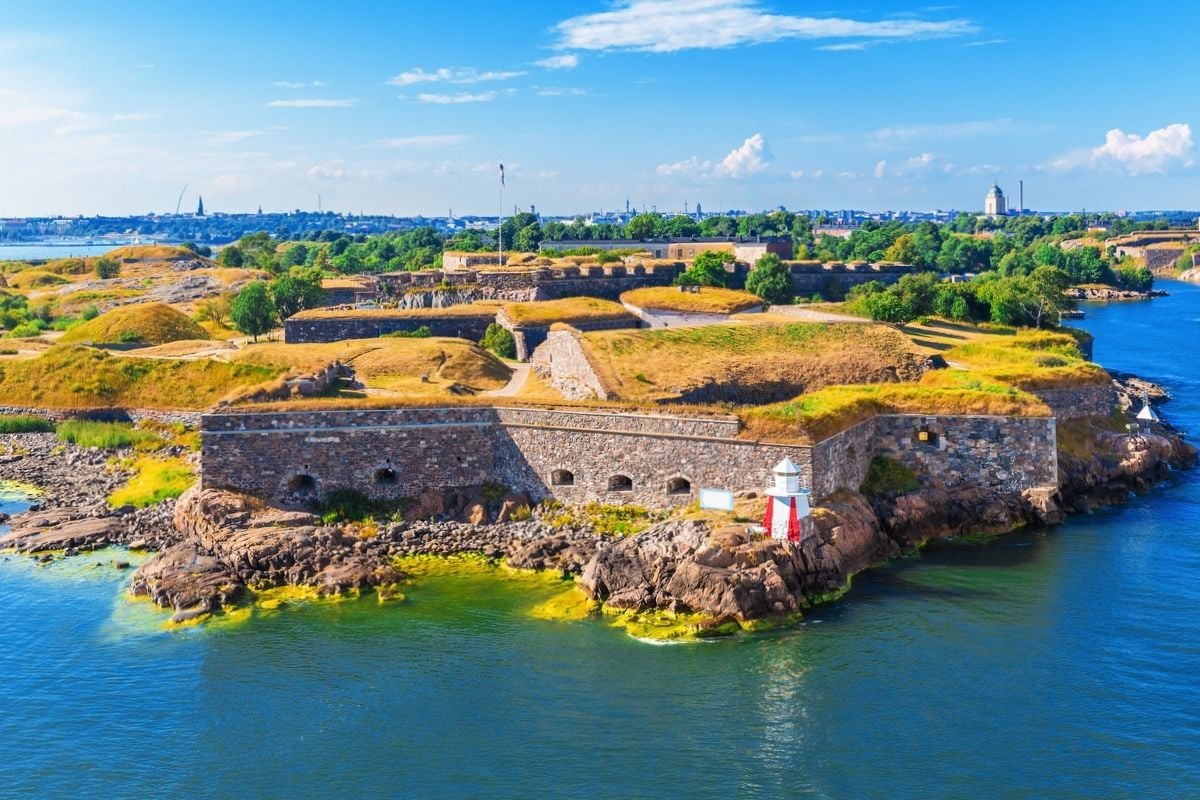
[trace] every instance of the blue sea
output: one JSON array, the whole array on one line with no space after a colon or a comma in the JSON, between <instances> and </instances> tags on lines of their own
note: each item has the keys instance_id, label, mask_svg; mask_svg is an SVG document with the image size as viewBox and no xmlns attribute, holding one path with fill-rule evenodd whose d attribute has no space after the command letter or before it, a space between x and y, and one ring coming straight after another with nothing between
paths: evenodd
<instances>
[{"instance_id":1,"label":"blue sea","mask_svg":"<svg viewBox=\"0 0 1200 800\"><path fill-rule=\"evenodd\" d=\"M650 646L596 621L562 623L532 617L539 590L518 581L467 575L415 584L405 602L381 607L372 600L288 607L201 628L167 631L161 613L124 597L129 572L113 566L128 554L111 550L40 566L25 558L0 556L0 796L50 798L877 798L1180 798L1200 796L1200 480L1185 474L1122 507L980 544L948 544L859 576L846 599L818 610L787 633L686 645ZM1164 282L1172 296L1147 302L1090 306L1080 325L1096 333L1096 360L1164 383L1175 397L1164 410L1179 427L1200 430L1200 369L1191 353L1200 332L1200 288ZM16 510L24 500L9 492L2 504Z\"/></svg>"}]
</instances>

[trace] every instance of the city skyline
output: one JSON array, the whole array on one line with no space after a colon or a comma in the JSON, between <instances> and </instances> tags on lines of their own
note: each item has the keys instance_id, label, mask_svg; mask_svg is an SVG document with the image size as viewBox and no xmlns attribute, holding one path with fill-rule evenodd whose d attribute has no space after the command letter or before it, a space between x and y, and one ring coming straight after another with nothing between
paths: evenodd
<instances>
[{"instance_id":1,"label":"city skyline","mask_svg":"<svg viewBox=\"0 0 1200 800\"><path fill-rule=\"evenodd\" d=\"M370 9L335 17L316 3L290 5L287 14L217 2L202 15L131 2L79 9L53 3L9 10L0 42L0 216L169 213L186 183L182 210L194 209L200 194L211 211L241 212L322 207L346 213L495 215L499 210L499 162L506 164L505 214L515 205L557 215L623 206L732 208L981 209L987 188L997 181L1015 203L1017 180L1025 179L1026 206L1037 210L1195 208L1195 155L1186 82L1146 80L1136 65L1156 63L1166 76L1188 74L1198 59L1185 40L1188 26L1097 14L1080 2L1041 8L883 4L810 13L790 3L741 0L589 0L558 10L473 5ZM1114 46L1069 48L1071 39ZM1177 18L1196 12L1174 3Z\"/></svg>"}]
</instances>

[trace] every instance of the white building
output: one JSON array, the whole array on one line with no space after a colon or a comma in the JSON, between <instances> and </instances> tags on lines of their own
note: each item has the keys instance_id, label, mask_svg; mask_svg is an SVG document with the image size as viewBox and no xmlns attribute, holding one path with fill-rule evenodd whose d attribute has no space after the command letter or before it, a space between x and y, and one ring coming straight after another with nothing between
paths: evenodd
<instances>
[{"instance_id":1,"label":"white building","mask_svg":"<svg viewBox=\"0 0 1200 800\"><path fill-rule=\"evenodd\" d=\"M986 216L991 217L1005 216L1007 213L1007 205L1005 197L1002 191L998 185L994 184L985 197L984 212Z\"/></svg>"},{"instance_id":2,"label":"white building","mask_svg":"<svg viewBox=\"0 0 1200 800\"><path fill-rule=\"evenodd\" d=\"M764 532L769 538L777 540L786 540L798 543L802 542L810 523L809 490L800 487L800 469L790 459L786 458L773 469L774 485L766 491L767 503L763 524Z\"/></svg>"}]
</instances>

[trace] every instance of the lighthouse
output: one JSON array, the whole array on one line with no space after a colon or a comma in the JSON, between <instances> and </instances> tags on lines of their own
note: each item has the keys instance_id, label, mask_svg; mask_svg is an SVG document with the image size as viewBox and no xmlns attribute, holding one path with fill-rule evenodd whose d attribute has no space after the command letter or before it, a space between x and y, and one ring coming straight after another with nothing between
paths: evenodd
<instances>
[{"instance_id":1,"label":"lighthouse","mask_svg":"<svg viewBox=\"0 0 1200 800\"><path fill-rule=\"evenodd\" d=\"M810 512L808 500L810 491L800 486L800 468L787 457L773 468L773 486L766 491L767 501L763 524L766 535L772 539L789 541L798 543L802 542L810 516Z\"/></svg>"}]
</instances>

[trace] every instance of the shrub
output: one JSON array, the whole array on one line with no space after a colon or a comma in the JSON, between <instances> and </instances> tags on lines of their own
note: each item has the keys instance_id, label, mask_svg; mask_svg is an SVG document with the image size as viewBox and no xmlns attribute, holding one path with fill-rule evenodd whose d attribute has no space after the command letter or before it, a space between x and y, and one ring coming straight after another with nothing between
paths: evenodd
<instances>
[{"instance_id":1,"label":"shrub","mask_svg":"<svg viewBox=\"0 0 1200 800\"><path fill-rule=\"evenodd\" d=\"M120 265L116 260L105 257L100 257L95 263L94 271L97 277L101 279L112 279L118 277L120 273Z\"/></svg>"},{"instance_id":2,"label":"shrub","mask_svg":"<svg viewBox=\"0 0 1200 800\"><path fill-rule=\"evenodd\" d=\"M913 470L896 460L883 457L875 457L870 463L866 478L860 488L861 493L868 496L893 495L902 494L916 490L919 486L919 481Z\"/></svg>"},{"instance_id":3,"label":"shrub","mask_svg":"<svg viewBox=\"0 0 1200 800\"><path fill-rule=\"evenodd\" d=\"M480 344L501 358L516 359L516 344L512 333L502 326L494 322L488 325Z\"/></svg>"},{"instance_id":4,"label":"shrub","mask_svg":"<svg viewBox=\"0 0 1200 800\"><path fill-rule=\"evenodd\" d=\"M380 335L380 338L427 338L432 336L432 331L429 325L422 325L411 331L396 331Z\"/></svg>"},{"instance_id":5,"label":"shrub","mask_svg":"<svg viewBox=\"0 0 1200 800\"><path fill-rule=\"evenodd\" d=\"M46 419L30 415L0 415L0 434L8 434L42 432L52 432L55 428L53 423Z\"/></svg>"},{"instance_id":6,"label":"shrub","mask_svg":"<svg viewBox=\"0 0 1200 800\"><path fill-rule=\"evenodd\" d=\"M133 469L135 474L122 487L111 494L108 499L109 505L115 508L129 505L140 508L156 505L164 500L178 497L195 482L195 475L186 461L179 457L167 458L143 456L125 465Z\"/></svg>"},{"instance_id":7,"label":"shrub","mask_svg":"<svg viewBox=\"0 0 1200 800\"><path fill-rule=\"evenodd\" d=\"M758 296L771 305L781 305L791 303L795 295L795 288L790 274L787 268L775 254L767 254L761 258L746 280L746 290Z\"/></svg>"},{"instance_id":8,"label":"shrub","mask_svg":"<svg viewBox=\"0 0 1200 800\"><path fill-rule=\"evenodd\" d=\"M84 308L81 314L81 319L86 322L97 318L100 314L99 310L96 305L92 304Z\"/></svg>"},{"instance_id":9,"label":"shrub","mask_svg":"<svg viewBox=\"0 0 1200 800\"><path fill-rule=\"evenodd\" d=\"M82 420L67 420L58 424L56 431L59 440L82 447L114 450L140 445L148 445L162 441L153 432L136 429L131 423Z\"/></svg>"}]
</instances>

